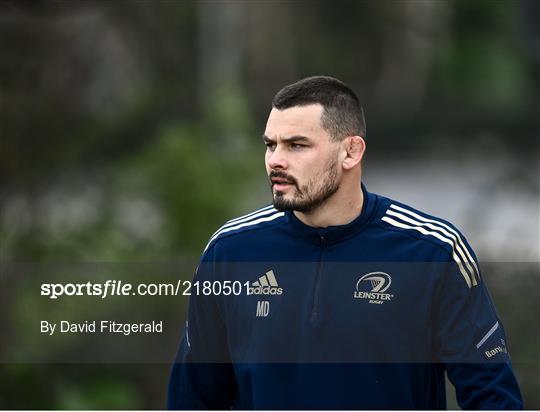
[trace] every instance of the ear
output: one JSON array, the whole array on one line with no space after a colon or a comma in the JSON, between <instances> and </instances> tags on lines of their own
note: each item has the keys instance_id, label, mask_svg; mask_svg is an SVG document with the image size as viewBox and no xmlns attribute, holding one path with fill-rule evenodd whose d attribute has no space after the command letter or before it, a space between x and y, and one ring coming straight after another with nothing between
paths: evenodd
<instances>
[{"instance_id":1,"label":"ear","mask_svg":"<svg viewBox=\"0 0 540 412\"><path fill-rule=\"evenodd\" d=\"M361 162L366 149L366 144L364 140L361 136L351 136L346 138L343 142L344 146L343 149L345 152L345 157L342 163L344 169L348 170L352 169Z\"/></svg>"}]
</instances>

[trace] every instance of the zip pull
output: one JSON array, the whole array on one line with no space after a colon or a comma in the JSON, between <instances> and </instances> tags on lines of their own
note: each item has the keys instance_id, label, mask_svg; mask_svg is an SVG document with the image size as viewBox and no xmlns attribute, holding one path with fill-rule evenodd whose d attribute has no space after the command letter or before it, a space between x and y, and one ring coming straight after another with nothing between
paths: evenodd
<instances>
[{"instance_id":1,"label":"zip pull","mask_svg":"<svg viewBox=\"0 0 540 412\"><path fill-rule=\"evenodd\" d=\"M324 235L322 234L320 234L320 243L321 247L325 247L326 245L326 239Z\"/></svg>"}]
</instances>

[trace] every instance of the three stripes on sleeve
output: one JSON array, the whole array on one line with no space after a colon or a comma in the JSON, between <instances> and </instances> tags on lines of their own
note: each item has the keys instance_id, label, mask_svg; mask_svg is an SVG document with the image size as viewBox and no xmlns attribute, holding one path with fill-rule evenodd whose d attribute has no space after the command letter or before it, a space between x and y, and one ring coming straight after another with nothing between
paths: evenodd
<instances>
[{"instance_id":1,"label":"three stripes on sleeve","mask_svg":"<svg viewBox=\"0 0 540 412\"><path fill-rule=\"evenodd\" d=\"M427 237L433 237L451 246L451 254L453 259L457 264L460 272L469 288L477 286L480 280L480 272L477 265L468 248L465 241L459 232L443 221L422 216L415 212L392 203L382 218L383 221L395 227L406 230L410 230L418 232ZM284 216L284 212L279 211L271 205L245 215L228 221L213 234L210 239L205 248L205 252L214 241L224 234L241 229L267 222L278 218Z\"/></svg>"},{"instance_id":2,"label":"three stripes on sleeve","mask_svg":"<svg viewBox=\"0 0 540 412\"><path fill-rule=\"evenodd\" d=\"M434 237L441 241L450 245L452 257L457 264L462 275L469 288L477 286L480 279L480 273L477 265L463 239L459 232L454 229L447 224L441 221L424 217L412 211L394 204L391 204L382 218L382 220L391 225L403 229L416 231L426 236Z\"/></svg>"},{"instance_id":3,"label":"three stripes on sleeve","mask_svg":"<svg viewBox=\"0 0 540 412\"><path fill-rule=\"evenodd\" d=\"M228 221L212 235L204 250L206 251L211 244L222 234L250 226L273 220L282 216L284 216L284 212L280 212L271 205L248 214Z\"/></svg>"}]
</instances>

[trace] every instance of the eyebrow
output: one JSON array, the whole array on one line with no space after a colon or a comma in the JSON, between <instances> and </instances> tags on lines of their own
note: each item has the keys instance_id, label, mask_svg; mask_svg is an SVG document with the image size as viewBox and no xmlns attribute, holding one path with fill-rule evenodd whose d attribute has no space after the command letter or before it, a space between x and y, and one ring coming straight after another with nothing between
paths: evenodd
<instances>
[{"instance_id":1,"label":"eyebrow","mask_svg":"<svg viewBox=\"0 0 540 412\"><path fill-rule=\"evenodd\" d=\"M289 137L287 137L282 139L282 141L286 143L299 142L309 142L309 138L305 136L297 135ZM263 133L262 140L266 142L273 142L275 141L264 134Z\"/></svg>"}]
</instances>

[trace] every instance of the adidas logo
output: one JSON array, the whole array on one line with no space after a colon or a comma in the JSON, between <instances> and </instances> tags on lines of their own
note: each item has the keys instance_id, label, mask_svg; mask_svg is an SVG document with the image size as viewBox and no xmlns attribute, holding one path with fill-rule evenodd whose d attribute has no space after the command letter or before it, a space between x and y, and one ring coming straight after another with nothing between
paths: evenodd
<instances>
[{"instance_id":1,"label":"adidas logo","mask_svg":"<svg viewBox=\"0 0 540 412\"><path fill-rule=\"evenodd\" d=\"M272 270L267 272L256 281L252 283L248 290L248 295L280 295L283 293L283 289L279 287L276 279L274 274Z\"/></svg>"}]
</instances>

